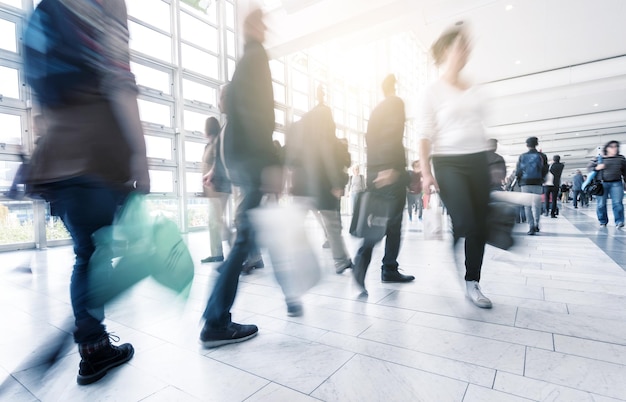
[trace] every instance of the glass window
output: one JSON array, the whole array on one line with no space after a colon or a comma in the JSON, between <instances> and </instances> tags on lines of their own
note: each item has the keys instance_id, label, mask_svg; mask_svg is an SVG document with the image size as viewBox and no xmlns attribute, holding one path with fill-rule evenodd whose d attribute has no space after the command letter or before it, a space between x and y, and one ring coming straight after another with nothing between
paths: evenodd
<instances>
[{"instance_id":1,"label":"glass window","mask_svg":"<svg viewBox=\"0 0 626 402\"><path fill-rule=\"evenodd\" d=\"M192 14L208 20L212 23L217 24L217 1L208 1L186 0L182 0L180 4L182 10L184 10Z\"/></svg>"},{"instance_id":2,"label":"glass window","mask_svg":"<svg viewBox=\"0 0 626 402\"><path fill-rule=\"evenodd\" d=\"M33 223L34 215L32 202L4 201L0 201L0 244L25 243L34 242L34 234L35 232Z\"/></svg>"},{"instance_id":3,"label":"glass window","mask_svg":"<svg viewBox=\"0 0 626 402\"><path fill-rule=\"evenodd\" d=\"M18 99L20 98L19 83L19 79L18 70L8 67L0 66L0 94L4 97L8 97Z\"/></svg>"},{"instance_id":4,"label":"glass window","mask_svg":"<svg viewBox=\"0 0 626 402\"><path fill-rule=\"evenodd\" d=\"M235 27L235 13L234 6L233 4L229 2L225 2L226 16L226 20L225 22L227 27L234 29Z\"/></svg>"},{"instance_id":5,"label":"glass window","mask_svg":"<svg viewBox=\"0 0 626 402\"><path fill-rule=\"evenodd\" d=\"M61 219L57 216L51 216L50 213L49 203L46 203L46 218L45 231L47 240L61 240L70 239L71 237L64 224Z\"/></svg>"},{"instance_id":6,"label":"glass window","mask_svg":"<svg viewBox=\"0 0 626 402\"><path fill-rule=\"evenodd\" d=\"M236 65L236 61L229 58L227 61L228 75L228 79L229 81L232 80L233 75L235 71Z\"/></svg>"},{"instance_id":7,"label":"glass window","mask_svg":"<svg viewBox=\"0 0 626 402\"><path fill-rule=\"evenodd\" d=\"M152 102L147 101L142 99L138 99L138 103L140 115L141 120L146 122L151 123L157 124L166 127L171 127L170 107L166 105L158 103Z\"/></svg>"},{"instance_id":8,"label":"glass window","mask_svg":"<svg viewBox=\"0 0 626 402\"><path fill-rule=\"evenodd\" d=\"M194 141L185 141L185 162L196 162L201 163L206 145L207 144Z\"/></svg>"},{"instance_id":9,"label":"glass window","mask_svg":"<svg viewBox=\"0 0 626 402\"><path fill-rule=\"evenodd\" d=\"M3 3L12 6L16 8L22 8L22 0L0 0L0 3Z\"/></svg>"},{"instance_id":10,"label":"glass window","mask_svg":"<svg viewBox=\"0 0 626 402\"><path fill-rule=\"evenodd\" d=\"M275 109L275 121L276 123L284 126L285 124L285 112L279 109Z\"/></svg>"},{"instance_id":11,"label":"glass window","mask_svg":"<svg viewBox=\"0 0 626 402\"><path fill-rule=\"evenodd\" d=\"M16 23L2 19L0 19L0 48L12 52L17 52L16 29Z\"/></svg>"},{"instance_id":12,"label":"glass window","mask_svg":"<svg viewBox=\"0 0 626 402\"><path fill-rule=\"evenodd\" d=\"M274 97L275 101L282 103L286 103L285 89L284 85L273 82L273 87Z\"/></svg>"},{"instance_id":13,"label":"glass window","mask_svg":"<svg viewBox=\"0 0 626 402\"><path fill-rule=\"evenodd\" d=\"M169 160L173 160L172 149L172 139L165 137L145 135L146 149L146 153L147 157L151 158Z\"/></svg>"},{"instance_id":14,"label":"glass window","mask_svg":"<svg viewBox=\"0 0 626 402\"><path fill-rule=\"evenodd\" d=\"M171 63L172 59L171 44L171 38L144 26L131 21L129 21L130 41L130 48L137 51L161 60L166 61Z\"/></svg>"},{"instance_id":15,"label":"glass window","mask_svg":"<svg viewBox=\"0 0 626 402\"><path fill-rule=\"evenodd\" d=\"M161 214L177 223L178 226L180 224L179 207L178 200L173 198L155 198L149 197L145 199L151 215Z\"/></svg>"},{"instance_id":16,"label":"glass window","mask_svg":"<svg viewBox=\"0 0 626 402\"><path fill-rule=\"evenodd\" d=\"M283 147L285 144L285 133L275 131L274 133L273 131L273 135L272 139L278 141Z\"/></svg>"},{"instance_id":17,"label":"glass window","mask_svg":"<svg viewBox=\"0 0 626 402\"><path fill-rule=\"evenodd\" d=\"M149 174L151 186L151 193L170 193L174 192L174 181L173 172L168 170L149 170Z\"/></svg>"},{"instance_id":18,"label":"glass window","mask_svg":"<svg viewBox=\"0 0 626 402\"><path fill-rule=\"evenodd\" d=\"M274 59L273 59L269 61L269 62L272 78L282 83L284 83L285 79L285 68L284 63L278 60Z\"/></svg>"},{"instance_id":19,"label":"glass window","mask_svg":"<svg viewBox=\"0 0 626 402\"><path fill-rule=\"evenodd\" d=\"M304 111L308 111L309 107L309 100L308 95L305 94L300 92L294 91L293 93L293 97L292 99L294 108Z\"/></svg>"},{"instance_id":20,"label":"glass window","mask_svg":"<svg viewBox=\"0 0 626 402\"><path fill-rule=\"evenodd\" d=\"M185 110L183 115L184 125L184 129L190 131L196 131L202 133L204 133L206 123L206 119L211 116L208 113L206 114Z\"/></svg>"},{"instance_id":21,"label":"glass window","mask_svg":"<svg viewBox=\"0 0 626 402\"><path fill-rule=\"evenodd\" d=\"M15 175L21 163L16 161L0 161L0 193L7 191L11 186ZM0 216L0 220L2 219Z\"/></svg>"},{"instance_id":22,"label":"glass window","mask_svg":"<svg viewBox=\"0 0 626 402\"><path fill-rule=\"evenodd\" d=\"M234 32L233 32L229 30L226 31L227 47L227 55L232 57L236 57L236 45L235 36Z\"/></svg>"},{"instance_id":23,"label":"glass window","mask_svg":"<svg viewBox=\"0 0 626 402\"><path fill-rule=\"evenodd\" d=\"M186 193L199 193L203 192L202 177L202 173L198 172L186 172Z\"/></svg>"},{"instance_id":24,"label":"glass window","mask_svg":"<svg viewBox=\"0 0 626 402\"><path fill-rule=\"evenodd\" d=\"M181 38L196 45L218 53L218 33L216 28L186 13L182 12L180 13L181 23Z\"/></svg>"},{"instance_id":25,"label":"glass window","mask_svg":"<svg viewBox=\"0 0 626 402\"><path fill-rule=\"evenodd\" d=\"M350 128L354 129L358 129L358 118L356 115L350 114L349 117L349 124Z\"/></svg>"},{"instance_id":26,"label":"glass window","mask_svg":"<svg viewBox=\"0 0 626 402\"><path fill-rule=\"evenodd\" d=\"M168 73L137 63L131 62L131 70L135 75L137 83L140 85L157 90L165 94L171 94L171 86L170 77Z\"/></svg>"},{"instance_id":27,"label":"glass window","mask_svg":"<svg viewBox=\"0 0 626 402\"><path fill-rule=\"evenodd\" d=\"M15 145L22 145L22 131L21 116L17 115L8 114L0 113L0 127L2 128L0 131L0 143L3 143Z\"/></svg>"},{"instance_id":28,"label":"glass window","mask_svg":"<svg viewBox=\"0 0 626 402\"><path fill-rule=\"evenodd\" d=\"M183 79L182 83L183 91L183 98L194 101L198 101L213 105L216 105L217 101L217 90L210 86L206 85L187 79Z\"/></svg>"},{"instance_id":29,"label":"glass window","mask_svg":"<svg viewBox=\"0 0 626 402\"><path fill-rule=\"evenodd\" d=\"M160 0L151 0L149 7L146 7L145 0L127 0L126 2L128 10L128 14L147 23L167 32L171 32L170 25L170 5Z\"/></svg>"},{"instance_id":30,"label":"glass window","mask_svg":"<svg viewBox=\"0 0 626 402\"><path fill-rule=\"evenodd\" d=\"M292 79L293 89L308 93L309 89L309 79L306 74L303 73L293 69L292 74Z\"/></svg>"},{"instance_id":31,"label":"glass window","mask_svg":"<svg viewBox=\"0 0 626 402\"><path fill-rule=\"evenodd\" d=\"M197 197L188 199L187 206L188 227L192 228L203 227L208 227L208 199L203 197Z\"/></svg>"},{"instance_id":32,"label":"glass window","mask_svg":"<svg viewBox=\"0 0 626 402\"><path fill-rule=\"evenodd\" d=\"M186 44L181 44L182 58L182 64L183 68L214 78L219 78L219 61L217 57L205 52Z\"/></svg>"}]
</instances>

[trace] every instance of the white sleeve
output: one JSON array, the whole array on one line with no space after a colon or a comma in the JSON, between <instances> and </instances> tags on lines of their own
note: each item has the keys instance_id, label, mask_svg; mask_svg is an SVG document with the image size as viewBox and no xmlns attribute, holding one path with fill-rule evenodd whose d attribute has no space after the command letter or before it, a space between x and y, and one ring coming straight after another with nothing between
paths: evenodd
<instances>
[{"instance_id":1,"label":"white sleeve","mask_svg":"<svg viewBox=\"0 0 626 402\"><path fill-rule=\"evenodd\" d=\"M418 129L418 139L428 139L433 143L433 138L437 132L437 127L436 114L433 99L432 88L426 89L426 91L420 103L421 105L417 115L418 119L417 123Z\"/></svg>"}]
</instances>

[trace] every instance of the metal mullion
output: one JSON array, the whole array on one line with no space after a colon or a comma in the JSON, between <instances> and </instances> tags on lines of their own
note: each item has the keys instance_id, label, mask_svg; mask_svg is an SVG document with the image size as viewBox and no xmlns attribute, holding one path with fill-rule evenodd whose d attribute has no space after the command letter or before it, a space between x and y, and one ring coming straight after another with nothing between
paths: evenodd
<instances>
[{"instance_id":1,"label":"metal mullion","mask_svg":"<svg viewBox=\"0 0 626 402\"><path fill-rule=\"evenodd\" d=\"M171 38L172 38L173 34L166 31L162 29L152 25L149 23L130 15L128 15L128 20L138 24L155 31L158 33L162 34Z\"/></svg>"},{"instance_id":2,"label":"metal mullion","mask_svg":"<svg viewBox=\"0 0 626 402\"><path fill-rule=\"evenodd\" d=\"M220 58L220 54L216 53L213 51L202 47L198 45L183 39L182 40L182 36L180 39L180 43L193 47L196 49L211 55L215 57ZM218 35L219 37L219 33L218 31Z\"/></svg>"}]
</instances>

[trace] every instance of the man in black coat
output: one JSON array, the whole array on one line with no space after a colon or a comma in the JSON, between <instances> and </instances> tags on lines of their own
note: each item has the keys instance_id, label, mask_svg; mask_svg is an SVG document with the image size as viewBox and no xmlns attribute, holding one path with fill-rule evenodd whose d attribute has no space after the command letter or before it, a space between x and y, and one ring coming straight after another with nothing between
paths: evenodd
<instances>
[{"instance_id":1,"label":"man in black coat","mask_svg":"<svg viewBox=\"0 0 626 402\"><path fill-rule=\"evenodd\" d=\"M553 163L549 167L548 180L544 186L545 201L546 217L549 210L550 212L551 218L557 218L557 201L561 178L564 167L564 163L560 163L560 155L553 155Z\"/></svg>"},{"instance_id":2,"label":"man in black coat","mask_svg":"<svg viewBox=\"0 0 626 402\"><path fill-rule=\"evenodd\" d=\"M259 9L254 9L245 19L243 28L245 39L244 53L237 66L228 90L227 105L228 122L225 129L221 152L228 175L234 185L240 187L241 201L236 211L235 222L237 229L237 237L228 257L218 269L220 273L210 297L203 315L205 323L200 336L201 343L208 348L247 340L258 333L258 328L254 325L243 325L232 322L230 312L237 290L239 277L244 262L253 243L252 226L248 211L259 206L264 193L279 193L282 183L282 174L279 159L272 141L274 126L274 103L270 69L267 55L263 45L266 27L263 22L263 12ZM211 186L211 174L204 176L204 185Z\"/></svg>"},{"instance_id":3,"label":"man in black coat","mask_svg":"<svg viewBox=\"0 0 626 402\"><path fill-rule=\"evenodd\" d=\"M401 274L398 270L397 258L400 250L402 216L406 198L406 187L408 183L408 175L406 171L406 158L403 143L403 136L406 117L404 103L396 94L395 88L396 80L395 75L388 75L381 85L386 98L372 111L366 132L367 154L367 185L369 190L374 192L382 198L387 200L389 207L389 218L387 222L385 234L385 253L382 260L381 275L382 282L409 282L415 280L414 276ZM366 273L371 260L373 247L381 240L365 238L355 257L353 273L357 284L364 294L366 292L364 282Z\"/></svg>"}]
</instances>

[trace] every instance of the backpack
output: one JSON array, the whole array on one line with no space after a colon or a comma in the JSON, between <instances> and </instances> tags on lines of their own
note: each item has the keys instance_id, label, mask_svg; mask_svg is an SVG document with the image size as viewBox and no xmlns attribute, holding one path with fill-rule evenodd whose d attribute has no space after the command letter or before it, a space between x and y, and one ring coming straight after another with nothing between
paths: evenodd
<instances>
[{"instance_id":1,"label":"backpack","mask_svg":"<svg viewBox=\"0 0 626 402\"><path fill-rule=\"evenodd\" d=\"M536 152L525 154L522 158L520 167L522 171L522 177L527 180L543 180L544 176L543 169L543 161L540 153Z\"/></svg>"},{"instance_id":2,"label":"backpack","mask_svg":"<svg viewBox=\"0 0 626 402\"><path fill-rule=\"evenodd\" d=\"M100 57L97 52L96 29L87 25L74 13L58 0L42 0L34 11L29 20L24 35L24 65L26 80L33 89L42 105L51 106L62 106L71 102L74 93L78 92L82 88L96 88L100 85L94 61Z\"/></svg>"}]
</instances>

